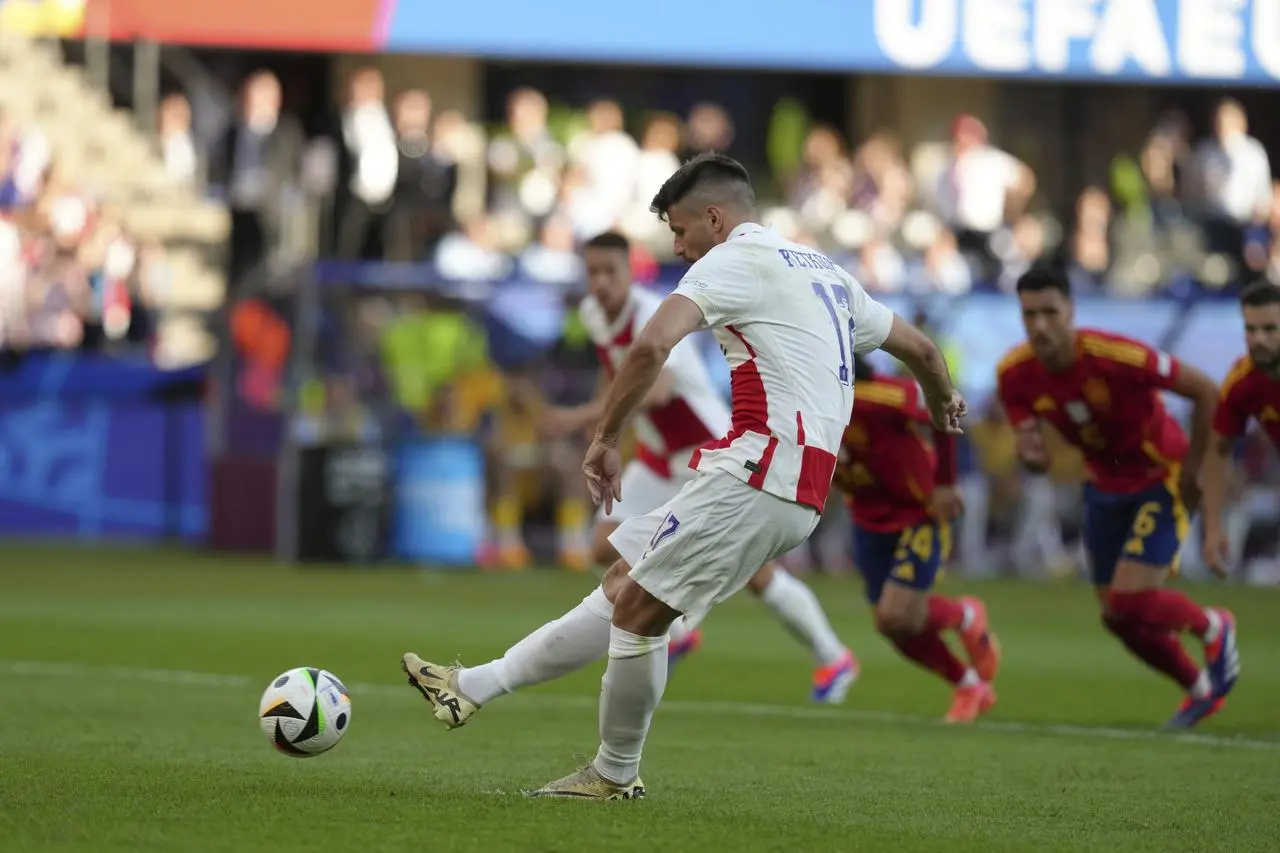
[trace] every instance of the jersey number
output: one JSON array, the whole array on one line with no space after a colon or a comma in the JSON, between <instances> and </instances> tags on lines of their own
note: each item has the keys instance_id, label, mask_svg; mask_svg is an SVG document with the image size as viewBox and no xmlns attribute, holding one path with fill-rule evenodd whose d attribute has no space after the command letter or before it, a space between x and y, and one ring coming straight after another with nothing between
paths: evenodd
<instances>
[{"instance_id":1,"label":"jersey number","mask_svg":"<svg viewBox=\"0 0 1280 853\"><path fill-rule=\"evenodd\" d=\"M851 315L851 308L849 292L842 284L828 284L814 280L811 285L815 293L824 303L835 331L840 353L840 363L838 372L841 383L847 386L851 385L850 360L854 353L854 341L855 323ZM848 344L846 349L846 333L842 326L836 307L837 303L850 314L847 324L847 338ZM831 293L827 293L829 286Z\"/></svg>"}]
</instances>

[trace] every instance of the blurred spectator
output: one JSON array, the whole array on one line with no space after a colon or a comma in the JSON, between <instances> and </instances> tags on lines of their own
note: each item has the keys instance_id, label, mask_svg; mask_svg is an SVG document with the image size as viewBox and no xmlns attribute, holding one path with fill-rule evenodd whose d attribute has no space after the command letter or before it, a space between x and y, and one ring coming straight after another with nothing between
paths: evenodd
<instances>
[{"instance_id":1,"label":"blurred spectator","mask_svg":"<svg viewBox=\"0 0 1280 853\"><path fill-rule=\"evenodd\" d=\"M24 300L27 271L22 230L10 217L0 215L0 350L21 348L26 346L28 338Z\"/></svg>"},{"instance_id":2,"label":"blurred spectator","mask_svg":"<svg viewBox=\"0 0 1280 853\"><path fill-rule=\"evenodd\" d=\"M878 230L888 232L898 228L912 198L911 178L903 160L897 140L889 133L881 131L874 134L859 148L853 163L854 174L851 195L851 206L868 214Z\"/></svg>"},{"instance_id":3,"label":"blurred spectator","mask_svg":"<svg viewBox=\"0 0 1280 853\"><path fill-rule=\"evenodd\" d=\"M992 239L993 250L1000 262L1000 270L997 280L998 287L1005 292L1012 292L1018 278L1045 255L1046 241L1043 224L1038 217L1023 214L1010 228L998 232Z\"/></svg>"},{"instance_id":4,"label":"blurred spectator","mask_svg":"<svg viewBox=\"0 0 1280 853\"><path fill-rule=\"evenodd\" d=\"M434 249L439 240L453 226L453 198L457 184L458 165L439 154L430 136L431 100L424 90L410 90L397 96L394 107L399 157L397 180L389 222L397 223L387 243L388 257L393 260L413 260Z\"/></svg>"},{"instance_id":5,"label":"blurred spectator","mask_svg":"<svg viewBox=\"0 0 1280 853\"><path fill-rule=\"evenodd\" d=\"M510 272L511 262L507 254L501 250L491 221L482 215L464 224L461 230L446 235L439 243L435 259L438 271L444 278L462 281L489 281L503 278Z\"/></svg>"},{"instance_id":6,"label":"blurred spectator","mask_svg":"<svg viewBox=\"0 0 1280 853\"><path fill-rule=\"evenodd\" d=\"M830 125L819 125L810 131L804 143L802 165L790 192L790 206L796 211L802 227L823 232L830 228L836 217L847 209L854 187L854 168L847 155L842 136Z\"/></svg>"},{"instance_id":7,"label":"blurred spectator","mask_svg":"<svg viewBox=\"0 0 1280 853\"><path fill-rule=\"evenodd\" d=\"M18 126L0 116L0 348L11 350L113 346L126 340L144 340L152 328L145 305L137 301L138 275L135 244L123 230L115 213L101 209L97 201L76 182L63 160L51 164L49 146L40 131Z\"/></svg>"},{"instance_id":8,"label":"blurred spectator","mask_svg":"<svg viewBox=\"0 0 1280 853\"><path fill-rule=\"evenodd\" d=\"M564 286L574 285L582 281L584 270L577 248L575 237L571 223L562 216L552 216L544 222L538 241L524 250L520 256L520 269L522 273L537 280Z\"/></svg>"},{"instance_id":9,"label":"blurred spectator","mask_svg":"<svg viewBox=\"0 0 1280 853\"><path fill-rule=\"evenodd\" d=\"M199 180L200 165L192 131L192 115L190 105L185 96L177 93L165 97L160 106L158 121L158 134L161 153L169 178L175 183L193 185Z\"/></svg>"},{"instance_id":10,"label":"blurred spectator","mask_svg":"<svg viewBox=\"0 0 1280 853\"><path fill-rule=\"evenodd\" d=\"M721 105L710 103L700 103L693 107L688 118L688 135L687 140L689 156L708 151L730 152L735 135L735 127L729 114Z\"/></svg>"},{"instance_id":11,"label":"blurred spectator","mask_svg":"<svg viewBox=\"0 0 1280 853\"><path fill-rule=\"evenodd\" d=\"M567 218L577 238L582 241L612 228L616 221L616 213L609 199L601 189L592 183L586 170L581 165L573 164L566 169L559 189L556 211Z\"/></svg>"},{"instance_id":12,"label":"blurred spectator","mask_svg":"<svg viewBox=\"0 0 1280 853\"><path fill-rule=\"evenodd\" d=\"M439 161L451 168L455 181L451 203L452 218L458 222L469 221L484 213L486 202L487 167L486 160L486 143L483 131L469 121L457 110L444 110L436 117L432 139L432 150Z\"/></svg>"},{"instance_id":13,"label":"blurred spectator","mask_svg":"<svg viewBox=\"0 0 1280 853\"><path fill-rule=\"evenodd\" d=\"M339 186L336 200L337 234L336 252L339 258L351 259L382 260L395 243L397 250L403 250L405 223L403 217L393 216L393 195L396 190L400 158L396 133L384 101L384 81L380 71L372 67L363 67L354 72L348 83L348 98L341 116L341 131L339 139Z\"/></svg>"},{"instance_id":14,"label":"blurred spectator","mask_svg":"<svg viewBox=\"0 0 1280 853\"><path fill-rule=\"evenodd\" d=\"M1082 192L1077 201L1072 232L1066 246L1066 265L1073 291L1085 294L1097 292L1102 287L1111 263L1110 232L1112 211L1110 201L1105 192L1097 187L1088 187Z\"/></svg>"},{"instance_id":15,"label":"blurred spectator","mask_svg":"<svg viewBox=\"0 0 1280 853\"><path fill-rule=\"evenodd\" d=\"M611 225L625 214L633 198L639 149L634 139L625 132L623 111L616 101L598 99L587 108L588 130L574 138L569 146L569 158L581 167L585 181L599 195L601 205L611 213Z\"/></svg>"},{"instance_id":16,"label":"blurred spectator","mask_svg":"<svg viewBox=\"0 0 1280 853\"><path fill-rule=\"evenodd\" d=\"M859 249L856 271L859 282L871 292L896 292L901 290L905 283L906 265L902 256L887 239L877 234L871 234Z\"/></svg>"},{"instance_id":17,"label":"blurred spectator","mask_svg":"<svg viewBox=\"0 0 1280 853\"><path fill-rule=\"evenodd\" d=\"M1280 286L1280 181L1276 181L1273 185L1273 194L1271 212L1268 225L1268 244L1266 248L1266 260L1261 266L1261 275L1276 284Z\"/></svg>"},{"instance_id":18,"label":"blurred spectator","mask_svg":"<svg viewBox=\"0 0 1280 853\"><path fill-rule=\"evenodd\" d=\"M682 144L682 130L678 119L669 114L660 114L650 118L644 129L636 164L634 198L648 215L650 202L661 186L680 165L678 153Z\"/></svg>"},{"instance_id":19,"label":"blurred spectator","mask_svg":"<svg viewBox=\"0 0 1280 853\"><path fill-rule=\"evenodd\" d=\"M1247 134L1248 122L1244 109L1236 100L1228 98L1219 103L1215 117L1214 137L1203 141L1196 152L1194 193L1203 217L1206 246L1209 252L1224 255L1233 262L1233 272L1238 276L1245 268L1245 246L1247 230L1251 225L1265 223L1270 213L1271 199L1271 169L1266 151L1258 141Z\"/></svg>"},{"instance_id":20,"label":"blurred spectator","mask_svg":"<svg viewBox=\"0 0 1280 853\"><path fill-rule=\"evenodd\" d=\"M301 128L292 117L281 113L281 91L278 79L269 71L259 71L249 77L242 88L239 116L215 146L210 159L209 184L222 187L231 213L231 228L227 277L228 288L234 292L245 275L266 260L277 245L284 225L283 217L288 205L283 193L298 177L301 162L303 139Z\"/></svg>"},{"instance_id":21,"label":"blurred spectator","mask_svg":"<svg viewBox=\"0 0 1280 853\"><path fill-rule=\"evenodd\" d=\"M1002 225L1019 217L1035 190L1036 180L1029 167L1011 155L989 144L985 125L972 115L960 115L953 123L951 152L945 163L936 191L936 204L944 220L954 232L960 251L977 262L984 278L994 274L996 265L990 242L991 237Z\"/></svg>"},{"instance_id":22,"label":"blurred spectator","mask_svg":"<svg viewBox=\"0 0 1280 853\"><path fill-rule=\"evenodd\" d=\"M487 160L490 172L490 209L499 216L530 216L539 219L549 214L556 201L565 160L564 150L552 135L547 124L548 104L544 94L531 88L521 88L509 95L507 110L507 127L490 142Z\"/></svg>"},{"instance_id":23,"label":"blurred spectator","mask_svg":"<svg viewBox=\"0 0 1280 853\"><path fill-rule=\"evenodd\" d=\"M912 289L924 292L934 292L954 296L969 292L972 286L973 278L969 263L959 251L956 235L948 229L940 229L936 237L926 250L915 272L911 275Z\"/></svg>"},{"instance_id":24,"label":"blurred spectator","mask_svg":"<svg viewBox=\"0 0 1280 853\"><path fill-rule=\"evenodd\" d=\"M622 219L622 230L636 242L668 252L670 243L666 229L649 208L653 197L664 182L681 165L678 154L682 145L682 130L679 120L670 114L658 114L650 118L645 124L634 168L634 184L628 209Z\"/></svg>"},{"instance_id":25,"label":"blurred spectator","mask_svg":"<svg viewBox=\"0 0 1280 853\"><path fill-rule=\"evenodd\" d=\"M43 133L34 127L20 127L8 120L4 113L0 111L0 210L24 207L34 202L39 194L50 159L51 153L49 145Z\"/></svg>"},{"instance_id":26,"label":"blurred spectator","mask_svg":"<svg viewBox=\"0 0 1280 853\"><path fill-rule=\"evenodd\" d=\"M1178 114L1166 118L1160 122L1149 137L1141 159L1141 171L1147 185L1149 210L1154 224L1158 227L1167 227L1181 220L1183 215L1180 197L1180 181L1189 157L1188 130L1185 119Z\"/></svg>"}]
</instances>

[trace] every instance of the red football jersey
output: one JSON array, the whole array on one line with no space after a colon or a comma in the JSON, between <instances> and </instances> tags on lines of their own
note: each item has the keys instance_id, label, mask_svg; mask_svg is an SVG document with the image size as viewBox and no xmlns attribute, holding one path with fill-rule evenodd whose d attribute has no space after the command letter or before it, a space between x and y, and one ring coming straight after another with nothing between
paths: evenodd
<instances>
[{"instance_id":1,"label":"red football jersey","mask_svg":"<svg viewBox=\"0 0 1280 853\"><path fill-rule=\"evenodd\" d=\"M1016 426L1038 418L1049 423L1068 441L1082 450L1090 478L1103 492L1132 493L1164 480L1187 453L1187 439L1179 424L1165 409L1160 392L1173 387L1181 369L1177 360L1138 341L1098 330L1082 329L1077 332L1077 358L1070 369L1055 374L1037 360L1027 342L1011 350L998 365L998 395L1011 423Z\"/></svg>"},{"instance_id":2,"label":"red football jersey","mask_svg":"<svg viewBox=\"0 0 1280 853\"><path fill-rule=\"evenodd\" d=\"M918 388L912 380L886 377L856 382L851 420L843 435L837 482L849 495L852 515L857 525L873 531L895 531L929 520L928 501L936 484L955 484L954 437L935 432L936 453L921 437L917 425L931 423Z\"/></svg>"},{"instance_id":3,"label":"red football jersey","mask_svg":"<svg viewBox=\"0 0 1280 853\"><path fill-rule=\"evenodd\" d=\"M1249 357L1245 356L1235 363L1223 383L1213 425L1216 432L1228 438L1238 438L1244 435L1250 418L1255 418L1273 443L1280 448L1280 383L1257 368Z\"/></svg>"}]
</instances>

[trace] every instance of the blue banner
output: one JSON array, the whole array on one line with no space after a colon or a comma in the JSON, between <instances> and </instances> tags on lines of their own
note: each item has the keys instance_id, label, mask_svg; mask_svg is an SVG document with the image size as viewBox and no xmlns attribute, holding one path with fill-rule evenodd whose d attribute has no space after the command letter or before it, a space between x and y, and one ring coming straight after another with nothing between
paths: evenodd
<instances>
[{"instance_id":1,"label":"blue banner","mask_svg":"<svg viewBox=\"0 0 1280 853\"><path fill-rule=\"evenodd\" d=\"M434 51L492 57L765 67L923 74L1266 84L1280 80L1280 0L792 0L783 6L715 0L650 0L629 9L623 19L616 4L587 0L489 0L481 20L469 4L398 0L389 16L385 49L395 51Z\"/></svg>"},{"instance_id":2,"label":"blue banner","mask_svg":"<svg viewBox=\"0 0 1280 853\"><path fill-rule=\"evenodd\" d=\"M63 536L90 539L179 537L192 541L203 538L207 522L206 473L203 445L203 415L197 403L159 403L122 400L82 400L30 399L21 403L9 398L0 410L0 536L42 537Z\"/></svg>"},{"instance_id":3,"label":"blue banner","mask_svg":"<svg viewBox=\"0 0 1280 853\"><path fill-rule=\"evenodd\" d=\"M461 438L435 438L408 442L399 449L396 462L395 503L392 525L393 556L410 561L446 565L472 566L485 535L484 467L482 450L476 442Z\"/></svg>"},{"instance_id":4,"label":"blue banner","mask_svg":"<svg viewBox=\"0 0 1280 853\"><path fill-rule=\"evenodd\" d=\"M60 353L26 355L15 365L0 372L0 536L74 536L89 539L125 537L202 539L207 525L207 477L204 454L204 418L200 404L193 399L193 386L203 375L203 368L174 372L160 370L144 361L127 361L91 355ZM180 401L159 399L176 391L184 398Z\"/></svg>"}]
</instances>

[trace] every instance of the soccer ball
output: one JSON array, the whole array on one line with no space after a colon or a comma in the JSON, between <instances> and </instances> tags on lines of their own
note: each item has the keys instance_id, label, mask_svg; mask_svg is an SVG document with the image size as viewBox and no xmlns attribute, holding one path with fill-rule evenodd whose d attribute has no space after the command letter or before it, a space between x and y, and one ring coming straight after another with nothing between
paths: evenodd
<instances>
[{"instance_id":1,"label":"soccer ball","mask_svg":"<svg viewBox=\"0 0 1280 853\"><path fill-rule=\"evenodd\" d=\"M265 689L260 702L260 727L280 752L296 757L308 757L320 754L330 749L340 741L349 727L351 716L351 702L347 689L335 675L319 668L299 667L281 674Z\"/></svg>"}]
</instances>

